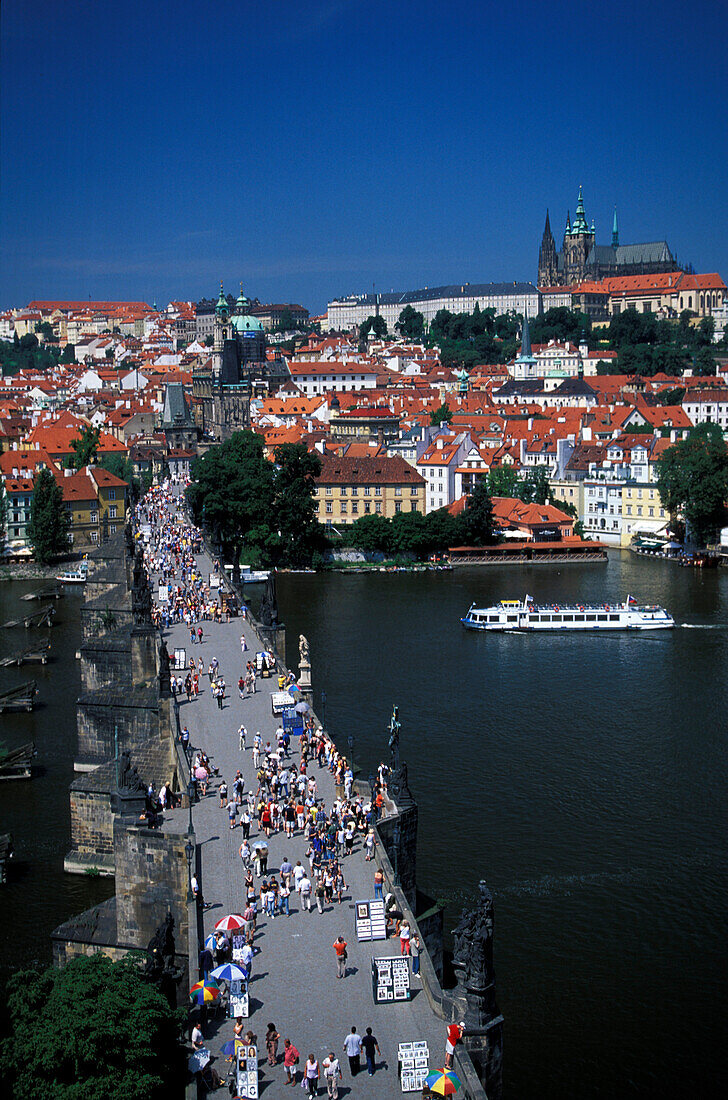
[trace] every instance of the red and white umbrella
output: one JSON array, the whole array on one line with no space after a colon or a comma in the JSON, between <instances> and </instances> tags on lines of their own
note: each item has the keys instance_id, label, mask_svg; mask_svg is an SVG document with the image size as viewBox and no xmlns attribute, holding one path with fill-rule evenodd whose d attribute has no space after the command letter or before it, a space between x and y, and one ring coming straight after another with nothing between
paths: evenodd
<instances>
[{"instance_id":1,"label":"red and white umbrella","mask_svg":"<svg viewBox=\"0 0 728 1100\"><path fill-rule=\"evenodd\" d=\"M245 922L242 916L235 914L229 914L218 921L215 925L215 930L230 931L234 931L244 927Z\"/></svg>"}]
</instances>

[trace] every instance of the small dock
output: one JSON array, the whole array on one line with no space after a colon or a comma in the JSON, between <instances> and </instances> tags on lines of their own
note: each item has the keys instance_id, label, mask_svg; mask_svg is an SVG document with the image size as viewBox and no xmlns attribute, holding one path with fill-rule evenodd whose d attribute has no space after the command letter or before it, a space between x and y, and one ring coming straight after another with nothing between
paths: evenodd
<instances>
[{"instance_id":1,"label":"small dock","mask_svg":"<svg viewBox=\"0 0 728 1100\"><path fill-rule=\"evenodd\" d=\"M6 751L0 757L0 780L23 779L32 778L32 761L36 754L35 743L29 742L14 750Z\"/></svg>"},{"instance_id":2,"label":"small dock","mask_svg":"<svg viewBox=\"0 0 728 1100\"><path fill-rule=\"evenodd\" d=\"M26 628L47 626L51 628L56 609L49 605L37 612L15 619L7 621L0 625L0 629L12 628L19 626L23 626Z\"/></svg>"},{"instance_id":3,"label":"small dock","mask_svg":"<svg viewBox=\"0 0 728 1100\"><path fill-rule=\"evenodd\" d=\"M24 601L33 601L45 599L61 599L64 595L62 588L57 584L55 584L34 592L29 592L19 598Z\"/></svg>"},{"instance_id":4,"label":"small dock","mask_svg":"<svg viewBox=\"0 0 728 1100\"><path fill-rule=\"evenodd\" d=\"M32 712L34 705L34 699L38 692L36 680L30 680L7 691L0 693L0 714L11 711L21 711Z\"/></svg>"},{"instance_id":5,"label":"small dock","mask_svg":"<svg viewBox=\"0 0 728 1100\"><path fill-rule=\"evenodd\" d=\"M50 649L50 641L45 643L4 657L0 659L0 667L8 667L14 665L19 666L26 663L39 663L45 665L48 661Z\"/></svg>"}]
</instances>

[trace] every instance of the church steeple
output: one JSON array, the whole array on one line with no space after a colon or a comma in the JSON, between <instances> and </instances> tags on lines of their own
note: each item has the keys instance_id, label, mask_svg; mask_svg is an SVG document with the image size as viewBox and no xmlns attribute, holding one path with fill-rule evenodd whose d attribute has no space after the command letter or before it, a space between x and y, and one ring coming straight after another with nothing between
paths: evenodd
<instances>
[{"instance_id":1,"label":"church steeple","mask_svg":"<svg viewBox=\"0 0 728 1100\"><path fill-rule=\"evenodd\" d=\"M549 213L547 208L545 226L539 251L538 268L538 286L554 286L558 279L558 260L554 238L550 225Z\"/></svg>"},{"instance_id":2,"label":"church steeple","mask_svg":"<svg viewBox=\"0 0 728 1100\"><path fill-rule=\"evenodd\" d=\"M612 247L616 249L619 245L619 236L618 227L617 208L615 204L614 212L612 234Z\"/></svg>"},{"instance_id":3,"label":"church steeple","mask_svg":"<svg viewBox=\"0 0 728 1100\"><path fill-rule=\"evenodd\" d=\"M522 360L526 358L530 358L532 354L529 323L528 318L527 307L524 310L524 317L522 329L521 346L519 357Z\"/></svg>"},{"instance_id":4,"label":"church steeple","mask_svg":"<svg viewBox=\"0 0 728 1100\"><path fill-rule=\"evenodd\" d=\"M577 205L575 217L572 229L572 233L588 233L589 231L585 215L585 210L584 206L582 185L580 185Z\"/></svg>"}]
</instances>

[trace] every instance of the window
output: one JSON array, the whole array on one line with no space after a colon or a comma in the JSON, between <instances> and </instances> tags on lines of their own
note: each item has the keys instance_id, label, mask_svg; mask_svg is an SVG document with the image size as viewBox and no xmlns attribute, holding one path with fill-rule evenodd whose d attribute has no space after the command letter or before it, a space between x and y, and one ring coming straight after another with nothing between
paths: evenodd
<instances>
[{"instance_id":1,"label":"window","mask_svg":"<svg viewBox=\"0 0 728 1100\"><path fill-rule=\"evenodd\" d=\"M90 516L90 522L93 523L98 523L98 512L96 511L91 511Z\"/></svg>"},{"instance_id":2,"label":"window","mask_svg":"<svg viewBox=\"0 0 728 1100\"><path fill-rule=\"evenodd\" d=\"M654 515L654 507L649 507L648 510L648 515L651 517L655 516Z\"/></svg>"},{"instance_id":3,"label":"window","mask_svg":"<svg viewBox=\"0 0 728 1100\"><path fill-rule=\"evenodd\" d=\"M357 514L358 512L358 502L356 501L352 501L352 508L351 510L353 514Z\"/></svg>"},{"instance_id":4,"label":"window","mask_svg":"<svg viewBox=\"0 0 728 1100\"><path fill-rule=\"evenodd\" d=\"M98 541L98 532L94 532L96 531L90 533L90 538L92 543L97 543Z\"/></svg>"},{"instance_id":5,"label":"window","mask_svg":"<svg viewBox=\"0 0 728 1100\"><path fill-rule=\"evenodd\" d=\"M395 486L394 494L397 498L398 497L402 495L402 487L400 486Z\"/></svg>"},{"instance_id":6,"label":"window","mask_svg":"<svg viewBox=\"0 0 728 1100\"><path fill-rule=\"evenodd\" d=\"M369 486L365 486L363 490L364 496L369 496L371 493L371 487Z\"/></svg>"},{"instance_id":7,"label":"window","mask_svg":"<svg viewBox=\"0 0 728 1100\"><path fill-rule=\"evenodd\" d=\"M117 518L117 505L113 505L109 507L109 517L113 519Z\"/></svg>"},{"instance_id":8,"label":"window","mask_svg":"<svg viewBox=\"0 0 728 1100\"><path fill-rule=\"evenodd\" d=\"M381 486L377 485L376 487L375 485L375 495L380 496L381 496L382 490Z\"/></svg>"},{"instance_id":9,"label":"window","mask_svg":"<svg viewBox=\"0 0 728 1100\"><path fill-rule=\"evenodd\" d=\"M116 489L111 488L113 489L109 489L108 494L108 499L111 500L115 500L116 498Z\"/></svg>"},{"instance_id":10,"label":"window","mask_svg":"<svg viewBox=\"0 0 728 1100\"><path fill-rule=\"evenodd\" d=\"M115 534L117 530L117 525L115 524L111 524L109 528L111 534Z\"/></svg>"},{"instance_id":11,"label":"window","mask_svg":"<svg viewBox=\"0 0 728 1100\"><path fill-rule=\"evenodd\" d=\"M364 512L368 514L371 512L371 502L365 500L364 505Z\"/></svg>"},{"instance_id":12,"label":"window","mask_svg":"<svg viewBox=\"0 0 728 1100\"><path fill-rule=\"evenodd\" d=\"M411 503L410 508L411 512L417 512L418 510L418 504L417 500L412 500Z\"/></svg>"},{"instance_id":13,"label":"window","mask_svg":"<svg viewBox=\"0 0 728 1100\"><path fill-rule=\"evenodd\" d=\"M395 513L399 514L402 510L402 505L401 501L396 501L395 504Z\"/></svg>"},{"instance_id":14,"label":"window","mask_svg":"<svg viewBox=\"0 0 728 1100\"><path fill-rule=\"evenodd\" d=\"M418 488L416 485L412 485L410 489L411 496L416 496L418 492Z\"/></svg>"},{"instance_id":15,"label":"window","mask_svg":"<svg viewBox=\"0 0 728 1100\"><path fill-rule=\"evenodd\" d=\"M351 487L351 495L353 496L357 496L358 494L358 487L355 485Z\"/></svg>"},{"instance_id":16,"label":"window","mask_svg":"<svg viewBox=\"0 0 728 1100\"><path fill-rule=\"evenodd\" d=\"M343 500L340 503L340 511L342 515L347 514L348 508L347 501Z\"/></svg>"},{"instance_id":17,"label":"window","mask_svg":"<svg viewBox=\"0 0 728 1100\"><path fill-rule=\"evenodd\" d=\"M637 509L637 514L638 516L642 516L643 514L643 510L642 506L638 506Z\"/></svg>"},{"instance_id":18,"label":"window","mask_svg":"<svg viewBox=\"0 0 728 1100\"><path fill-rule=\"evenodd\" d=\"M382 505L380 501L376 501L375 504L375 513L377 514L381 514L382 512Z\"/></svg>"},{"instance_id":19,"label":"window","mask_svg":"<svg viewBox=\"0 0 728 1100\"><path fill-rule=\"evenodd\" d=\"M326 513L332 513L333 510L333 506L331 501L326 501L325 506Z\"/></svg>"},{"instance_id":20,"label":"window","mask_svg":"<svg viewBox=\"0 0 728 1100\"><path fill-rule=\"evenodd\" d=\"M347 495L347 486L342 485L340 489L340 493L342 497Z\"/></svg>"},{"instance_id":21,"label":"window","mask_svg":"<svg viewBox=\"0 0 728 1100\"><path fill-rule=\"evenodd\" d=\"M326 496L331 496L333 492L333 488L331 486L327 486L326 489Z\"/></svg>"}]
</instances>

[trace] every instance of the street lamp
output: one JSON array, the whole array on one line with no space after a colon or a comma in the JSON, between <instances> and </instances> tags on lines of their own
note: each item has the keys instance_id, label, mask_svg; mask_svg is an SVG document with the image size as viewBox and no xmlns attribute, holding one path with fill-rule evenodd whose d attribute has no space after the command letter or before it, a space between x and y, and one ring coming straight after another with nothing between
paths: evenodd
<instances>
[{"instance_id":1,"label":"street lamp","mask_svg":"<svg viewBox=\"0 0 728 1100\"><path fill-rule=\"evenodd\" d=\"M326 724L326 693L323 689L321 693L322 713L322 725L325 730Z\"/></svg>"},{"instance_id":2,"label":"street lamp","mask_svg":"<svg viewBox=\"0 0 728 1100\"><path fill-rule=\"evenodd\" d=\"M189 837L184 849L186 855L188 867L188 901L192 901L194 896L192 890L192 862L195 851L195 847Z\"/></svg>"},{"instance_id":3,"label":"street lamp","mask_svg":"<svg viewBox=\"0 0 728 1100\"><path fill-rule=\"evenodd\" d=\"M400 885L399 868L399 847L401 835L400 824L398 820L394 825L392 830L393 842L394 866L394 881L395 885Z\"/></svg>"},{"instance_id":4,"label":"street lamp","mask_svg":"<svg viewBox=\"0 0 728 1100\"><path fill-rule=\"evenodd\" d=\"M187 790L188 796L188 808L189 812L188 829L188 834L192 835L194 831L192 817L192 806L195 793L195 783L191 780L188 784Z\"/></svg>"}]
</instances>

